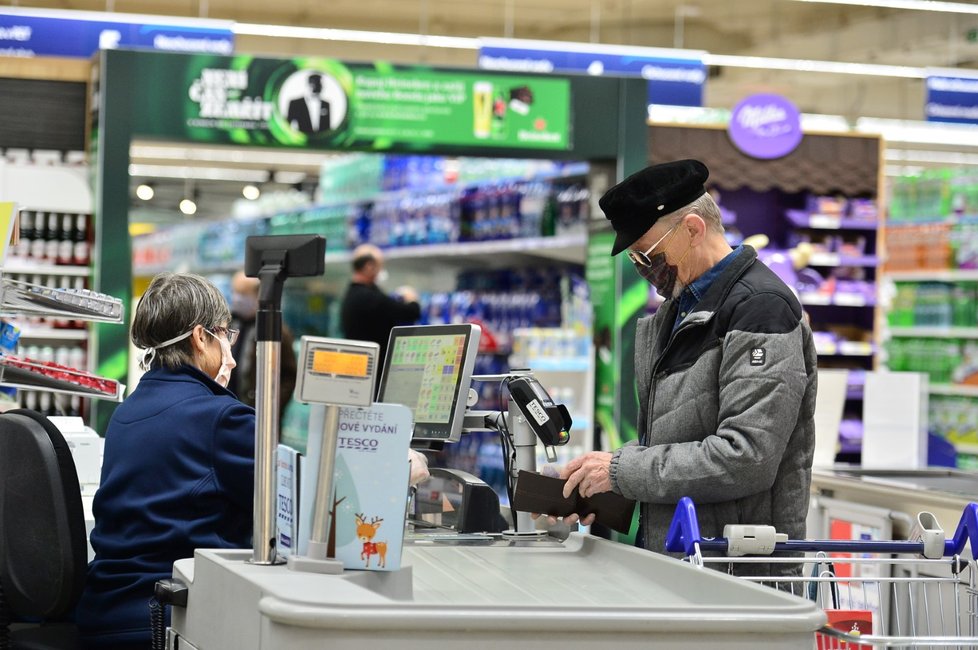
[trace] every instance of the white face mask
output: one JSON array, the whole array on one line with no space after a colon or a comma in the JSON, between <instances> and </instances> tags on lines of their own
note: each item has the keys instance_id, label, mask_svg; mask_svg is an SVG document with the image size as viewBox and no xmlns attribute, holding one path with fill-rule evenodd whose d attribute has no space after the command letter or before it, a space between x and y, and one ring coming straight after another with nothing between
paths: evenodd
<instances>
[{"instance_id":1,"label":"white face mask","mask_svg":"<svg viewBox=\"0 0 978 650\"><path fill-rule=\"evenodd\" d=\"M205 330L217 339L221 347L222 355L222 361L221 366L217 374L214 378L215 382L226 388L229 382L231 371L237 366L232 354L230 343L226 336L220 336L215 334L209 330Z\"/></svg>"},{"instance_id":2,"label":"white face mask","mask_svg":"<svg viewBox=\"0 0 978 650\"><path fill-rule=\"evenodd\" d=\"M378 284L382 284L386 282L389 278L389 274L387 269L381 269L378 273L376 279Z\"/></svg>"}]
</instances>

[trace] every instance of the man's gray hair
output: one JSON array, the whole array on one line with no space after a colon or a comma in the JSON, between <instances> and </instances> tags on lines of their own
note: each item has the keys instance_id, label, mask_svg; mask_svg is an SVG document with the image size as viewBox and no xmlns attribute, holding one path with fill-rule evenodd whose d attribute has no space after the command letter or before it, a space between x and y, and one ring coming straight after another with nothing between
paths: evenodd
<instances>
[{"instance_id":1,"label":"man's gray hair","mask_svg":"<svg viewBox=\"0 0 978 650\"><path fill-rule=\"evenodd\" d=\"M197 325L210 329L227 325L231 319L229 307L222 293L208 280L198 275L185 273L162 273L155 276L137 306L130 334L133 344L139 348L151 348L191 330ZM174 368L184 364L194 365L193 349L189 337L170 345L157 349L153 365Z\"/></svg>"},{"instance_id":2,"label":"man's gray hair","mask_svg":"<svg viewBox=\"0 0 978 650\"><path fill-rule=\"evenodd\" d=\"M689 204L671 214L668 218L674 223L678 223L683 217L694 213L702 217L708 228L708 230L721 235L725 232L722 223L719 207L713 198L708 192L704 194Z\"/></svg>"}]
</instances>

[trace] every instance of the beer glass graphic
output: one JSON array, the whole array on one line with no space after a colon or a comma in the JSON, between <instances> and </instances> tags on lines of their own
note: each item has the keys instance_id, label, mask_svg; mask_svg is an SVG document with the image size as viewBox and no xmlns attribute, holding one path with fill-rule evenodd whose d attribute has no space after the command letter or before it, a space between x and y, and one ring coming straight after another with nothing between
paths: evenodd
<instances>
[{"instance_id":1,"label":"beer glass graphic","mask_svg":"<svg viewBox=\"0 0 978 650\"><path fill-rule=\"evenodd\" d=\"M484 139L489 137L491 132L492 112L493 106L493 87L491 83L486 81L480 81L473 84L473 107L474 111L473 136L479 139Z\"/></svg>"}]
</instances>

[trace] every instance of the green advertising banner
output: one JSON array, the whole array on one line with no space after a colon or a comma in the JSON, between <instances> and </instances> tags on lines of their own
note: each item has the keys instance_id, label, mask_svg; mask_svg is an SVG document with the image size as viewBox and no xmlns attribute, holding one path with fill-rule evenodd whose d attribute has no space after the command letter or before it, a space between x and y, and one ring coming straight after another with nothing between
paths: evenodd
<instances>
[{"instance_id":1,"label":"green advertising banner","mask_svg":"<svg viewBox=\"0 0 978 650\"><path fill-rule=\"evenodd\" d=\"M248 56L196 56L142 59L142 73L171 83L154 84L145 95L133 99L141 107L135 114L135 132L205 142L339 149L424 149L436 146L479 146L551 150L570 150L570 82L565 79L492 75L474 71L444 71L421 68L403 68L380 62L371 65L346 63L323 58L261 59Z\"/></svg>"}]
</instances>

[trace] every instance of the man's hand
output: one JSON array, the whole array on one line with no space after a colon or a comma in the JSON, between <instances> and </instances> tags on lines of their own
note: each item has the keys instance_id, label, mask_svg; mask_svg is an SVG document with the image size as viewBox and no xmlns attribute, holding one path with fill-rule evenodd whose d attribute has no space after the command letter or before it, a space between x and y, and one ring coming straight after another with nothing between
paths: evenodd
<instances>
[{"instance_id":1,"label":"man's hand","mask_svg":"<svg viewBox=\"0 0 978 650\"><path fill-rule=\"evenodd\" d=\"M610 470L612 454L607 452L594 451L572 460L562 469L561 478L568 479L562 492L565 498L569 497L576 488L583 497L589 497L595 494L611 490Z\"/></svg>"},{"instance_id":2,"label":"man's hand","mask_svg":"<svg viewBox=\"0 0 978 650\"><path fill-rule=\"evenodd\" d=\"M568 497L577 488L581 495L586 497L594 494L611 490L610 469L612 454L607 452L591 452L572 460L560 471L560 478L568 479L563 491L564 497ZM573 513L563 518L565 524L572 525L580 520L581 525L588 526L594 522L596 515L592 513L581 519L578 514ZM547 519L551 525L557 523L557 518L551 516Z\"/></svg>"}]
</instances>

